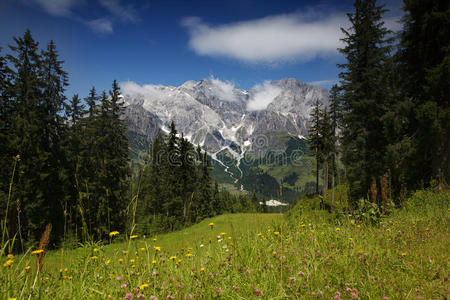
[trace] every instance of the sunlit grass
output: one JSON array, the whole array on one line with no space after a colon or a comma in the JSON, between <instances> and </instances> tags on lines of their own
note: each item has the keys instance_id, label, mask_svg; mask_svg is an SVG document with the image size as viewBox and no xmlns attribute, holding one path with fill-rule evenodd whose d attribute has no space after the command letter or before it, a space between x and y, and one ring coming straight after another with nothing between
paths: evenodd
<instances>
[{"instance_id":1,"label":"sunlit grass","mask_svg":"<svg viewBox=\"0 0 450 300\"><path fill-rule=\"evenodd\" d=\"M21 299L27 298L88 299L156 299L188 299L192 298L251 299L259 298L270 299L292 298L309 299L349 299L353 298L370 299L446 299L450 290L448 279L449 271L449 214L447 193L446 208L423 214L414 209L397 211L373 226L344 218L334 219L320 211L310 211L292 214L289 218L273 214L247 214L225 215L206 220L182 231L156 236L138 236L125 242L114 242L109 245L95 244L74 250L60 250L47 253L43 270L39 273L35 267L35 256L29 252L21 256L1 258L0 293L2 299L14 298ZM112 240L123 238L125 233L118 233ZM3 265L10 260L14 261L8 265Z\"/></svg>"}]
</instances>

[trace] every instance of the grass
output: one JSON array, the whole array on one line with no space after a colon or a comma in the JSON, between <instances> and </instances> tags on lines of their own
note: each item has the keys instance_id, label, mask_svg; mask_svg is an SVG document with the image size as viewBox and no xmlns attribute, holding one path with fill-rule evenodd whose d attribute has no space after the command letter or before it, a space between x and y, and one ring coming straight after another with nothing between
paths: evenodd
<instances>
[{"instance_id":1,"label":"grass","mask_svg":"<svg viewBox=\"0 0 450 300\"><path fill-rule=\"evenodd\" d=\"M348 217L311 209L305 209L305 203L300 202L285 216L277 214L247 214L225 215L204 221L184 230L155 237L138 237L131 240L104 245L93 244L74 250L60 250L47 253L43 271L39 272L34 266L35 258L30 252L13 258L10 266L1 266L0 283L0 299L52 298L61 299L117 299L145 297L145 299L188 299L192 298L209 299L349 299L353 298L370 299L447 299L450 293L449 276L449 194L426 191L419 191L403 207L375 224L367 224ZM9 260L5 257L1 257L2 265Z\"/></svg>"}]
</instances>

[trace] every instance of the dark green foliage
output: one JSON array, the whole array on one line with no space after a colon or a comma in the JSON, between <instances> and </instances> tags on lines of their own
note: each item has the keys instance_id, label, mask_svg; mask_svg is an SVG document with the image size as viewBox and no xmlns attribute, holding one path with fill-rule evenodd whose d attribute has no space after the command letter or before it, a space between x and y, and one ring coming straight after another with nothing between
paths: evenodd
<instances>
[{"instance_id":1,"label":"dark green foliage","mask_svg":"<svg viewBox=\"0 0 450 300\"><path fill-rule=\"evenodd\" d=\"M388 31L383 25L382 16L385 11L382 7L376 5L376 0L358 0L354 2L355 12L348 14L351 25L351 29L342 29L345 35L344 41L345 47L338 50L346 56L347 62L339 66L344 70L339 76L341 80L340 84L342 111L342 144L343 160L346 167L346 172L350 190L350 200L356 208L358 199L366 196L373 177L377 178L385 172L384 154L387 142L382 130L383 126L381 119L386 112L386 105L387 97L384 82L385 71L384 64L389 56L390 48L389 44L390 40L386 38Z\"/></svg>"}]
</instances>

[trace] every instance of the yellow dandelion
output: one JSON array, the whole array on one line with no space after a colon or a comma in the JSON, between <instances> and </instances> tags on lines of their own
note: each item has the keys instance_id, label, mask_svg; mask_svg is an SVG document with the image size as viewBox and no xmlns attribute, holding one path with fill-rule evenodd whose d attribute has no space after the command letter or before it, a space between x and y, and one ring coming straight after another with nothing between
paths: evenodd
<instances>
[{"instance_id":1,"label":"yellow dandelion","mask_svg":"<svg viewBox=\"0 0 450 300\"><path fill-rule=\"evenodd\" d=\"M131 258L130 263L134 263L135 261L136 260L132 259Z\"/></svg>"},{"instance_id":2,"label":"yellow dandelion","mask_svg":"<svg viewBox=\"0 0 450 300\"><path fill-rule=\"evenodd\" d=\"M280 233L277 231L275 231L274 234L276 236L278 236Z\"/></svg>"},{"instance_id":3,"label":"yellow dandelion","mask_svg":"<svg viewBox=\"0 0 450 300\"><path fill-rule=\"evenodd\" d=\"M181 263L182 261L182 259L178 259L177 263Z\"/></svg>"},{"instance_id":4,"label":"yellow dandelion","mask_svg":"<svg viewBox=\"0 0 450 300\"><path fill-rule=\"evenodd\" d=\"M113 231L109 233L109 236L112 237L117 235L120 233L117 231Z\"/></svg>"},{"instance_id":5,"label":"yellow dandelion","mask_svg":"<svg viewBox=\"0 0 450 300\"><path fill-rule=\"evenodd\" d=\"M258 233L258 237L261 237L262 235L262 233Z\"/></svg>"},{"instance_id":6,"label":"yellow dandelion","mask_svg":"<svg viewBox=\"0 0 450 300\"><path fill-rule=\"evenodd\" d=\"M95 259L99 258L96 256L92 256L91 259L95 260Z\"/></svg>"},{"instance_id":7,"label":"yellow dandelion","mask_svg":"<svg viewBox=\"0 0 450 300\"><path fill-rule=\"evenodd\" d=\"M305 224L301 224L300 227L305 227L306 225Z\"/></svg>"},{"instance_id":8,"label":"yellow dandelion","mask_svg":"<svg viewBox=\"0 0 450 300\"><path fill-rule=\"evenodd\" d=\"M131 234L130 239L134 239L138 238L138 235L132 235Z\"/></svg>"},{"instance_id":9,"label":"yellow dandelion","mask_svg":"<svg viewBox=\"0 0 450 300\"><path fill-rule=\"evenodd\" d=\"M213 227L215 224L212 222L208 224L210 227Z\"/></svg>"},{"instance_id":10,"label":"yellow dandelion","mask_svg":"<svg viewBox=\"0 0 450 300\"><path fill-rule=\"evenodd\" d=\"M157 238L153 238L153 241L157 241Z\"/></svg>"},{"instance_id":11,"label":"yellow dandelion","mask_svg":"<svg viewBox=\"0 0 450 300\"><path fill-rule=\"evenodd\" d=\"M156 251L160 251L161 249L161 247L157 246L155 246L154 249Z\"/></svg>"},{"instance_id":12,"label":"yellow dandelion","mask_svg":"<svg viewBox=\"0 0 450 300\"><path fill-rule=\"evenodd\" d=\"M111 260L109 258L105 263L108 265L109 263L110 265Z\"/></svg>"},{"instance_id":13,"label":"yellow dandelion","mask_svg":"<svg viewBox=\"0 0 450 300\"><path fill-rule=\"evenodd\" d=\"M140 248L140 251L146 251L146 248Z\"/></svg>"},{"instance_id":14,"label":"yellow dandelion","mask_svg":"<svg viewBox=\"0 0 450 300\"><path fill-rule=\"evenodd\" d=\"M221 232L220 234L221 236L225 236L227 234L225 232Z\"/></svg>"},{"instance_id":15,"label":"yellow dandelion","mask_svg":"<svg viewBox=\"0 0 450 300\"><path fill-rule=\"evenodd\" d=\"M171 260L175 260L176 258L176 256L172 256L168 259Z\"/></svg>"},{"instance_id":16,"label":"yellow dandelion","mask_svg":"<svg viewBox=\"0 0 450 300\"><path fill-rule=\"evenodd\" d=\"M121 258L120 257L118 261L120 262L123 262L123 259Z\"/></svg>"},{"instance_id":17,"label":"yellow dandelion","mask_svg":"<svg viewBox=\"0 0 450 300\"><path fill-rule=\"evenodd\" d=\"M11 259L15 257L14 256L13 254L9 254L8 253L7 258Z\"/></svg>"},{"instance_id":18,"label":"yellow dandelion","mask_svg":"<svg viewBox=\"0 0 450 300\"><path fill-rule=\"evenodd\" d=\"M200 269L200 272L204 272L205 270L204 266L203 268L202 266Z\"/></svg>"},{"instance_id":19,"label":"yellow dandelion","mask_svg":"<svg viewBox=\"0 0 450 300\"><path fill-rule=\"evenodd\" d=\"M13 264L14 260L10 259L8 259L3 265L3 267L8 267Z\"/></svg>"},{"instance_id":20,"label":"yellow dandelion","mask_svg":"<svg viewBox=\"0 0 450 300\"><path fill-rule=\"evenodd\" d=\"M349 240L352 241L354 239L350 237L349 236Z\"/></svg>"},{"instance_id":21,"label":"yellow dandelion","mask_svg":"<svg viewBox=\"0 0 450 300\"><path fill-rule=\"evenodd\" d=\"M156 264L158 262L156 260L152 260L152 264Z\"/></svg>"},{"instance_id":22,"label":"yellow dandelion","mask_svg":"<svg viewBox=\"0 0 450 300\"><path fill-rule=\"evenodd\" d=\"M336 231L340 231L341 229L340 228L336 228Z\"/></svg>"},{"instance_id":23,"label":"yellow dandelion","mask_svg":"<svg viewBox=\"0 0 450 300\"><path fill-rule=\"evenodd\" d=\"M16 298L8 298L8 300L16 300Z\"/></svg>"},{"instance_id":24,"label":"yellow dandelion","mask_svg":"<svg viewBox=\"0 0 450 300\"><path fill-rule=\"evenodd\" d=\"M38 250L32 251L31 254L39 254L44 252L44 250L40 249Z\"/></svg>"},{"instance_id":25,"label":"yellow dandelion","mask_svg":"<svg viewBox=\"0 0 450 300\"><path fill-rule=\"evenodd\" d=\"M358 224L358 225L355 226L358 228L360 228L362 226Z\"/></svg>"},{"instance_id":26,"label":"yellow dandelion","mask_svg":"<svg viewBox=\"0 0 450 300\"><path fill-rule=\"evenodd\" d=\"M386 231L389 232L392 230L389 228L387 228Z\"/></svg>"},{"instance_id":27,"label":"yellow dandelion","mask_svg":"<svg viewBox=\"0 0 450 300\"><path fill-rule=\"evenodd\" d=\"M277 253L276 251L273 251L272 254L273 255L275 256Z\"/></svg>"},{"instance_id":28,"label":"yellow dandelion","mask_svg":"<svg viewBox=\"0 0 450 300\"><path fill-rule=\"evenodd\" d=\"M402 252L401 254L402 256L406 256L408 254L406 252Z\"/></svg>"},{"instance_id":29,"label":"yellow dandelion","mask_svg":"<svg viewBox=\"0 0 450 300\"><path fill-rule=\"evenodd\" d=\"M316 231L313 229L311 229L310 232L313 233Z\"/></svg>"},{"instance_id":30,"label":"yellow dandelion","mask_svg":"<svg viewBox=\"0 0 450 300\"><path fill-rule=\"evenodd\" d=\"M321 235L324 235L326 233L322 232L321 231Z\"/></svg>"},{"instance_id":31,"label":"yellow dandelion","mask_svg":"<svg viewBox=\"0 0 450 300\"><path fill-rule=\"evenodd\" d=\"M187 257L191 257L192 255L192 253L187 253L186 255Z\"/></svg>"},{"instance_id":32,"label":"yellow dandelion","mask_svg":"<svg viewBox=\"0 0 450 300\"><path fill-rule=\"evenodd\" d=\"M98 248L94 248L93 251L94 252L96 252L100 250Z\"/></svg>"},{"instance_id":33,"label":"yellow dandelion","mask_svg":"<svg viewBox=\"0 0 450 300\"><path fill-rule=\"evenodd\" d=\"M141 284L139 288L141 289L139 290L143 290L149 287L149 285L147 284Z\"/></svg>"}]
</instances>

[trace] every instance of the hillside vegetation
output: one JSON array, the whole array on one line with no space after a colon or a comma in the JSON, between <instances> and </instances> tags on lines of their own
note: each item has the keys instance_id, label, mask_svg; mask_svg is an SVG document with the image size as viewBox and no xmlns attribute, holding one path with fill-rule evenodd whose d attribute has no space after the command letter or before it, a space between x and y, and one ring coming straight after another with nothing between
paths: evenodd
<instances>
[{"instance_id":1,"label":"hillside vegetation","mask_svg":"<svg viewBox=\"0 0 450 300\"><path fill-rule=\"evenodd\" d=\"M25 255L7 258L5 251L1 256L0 294L3 299L13 298L104 299L191 299L249 299L253 298L344 299L356 298L367 299L443 299L448 296L449 288L448 277L450 269L448 264L450 196L448 192L418 191L404 203L404 208L392 210L391 214L374 221L311 208L318 198L301 201L284 216L277 214L233 214L207 219L187 229L155 237L134 236L126 237L121 233L111 236L112 243L103 245L99 243L85 244L74 250L61 249L47 253L41 272L35 267L36 255L29 250Z\"/></svg>"}]
</instances>

